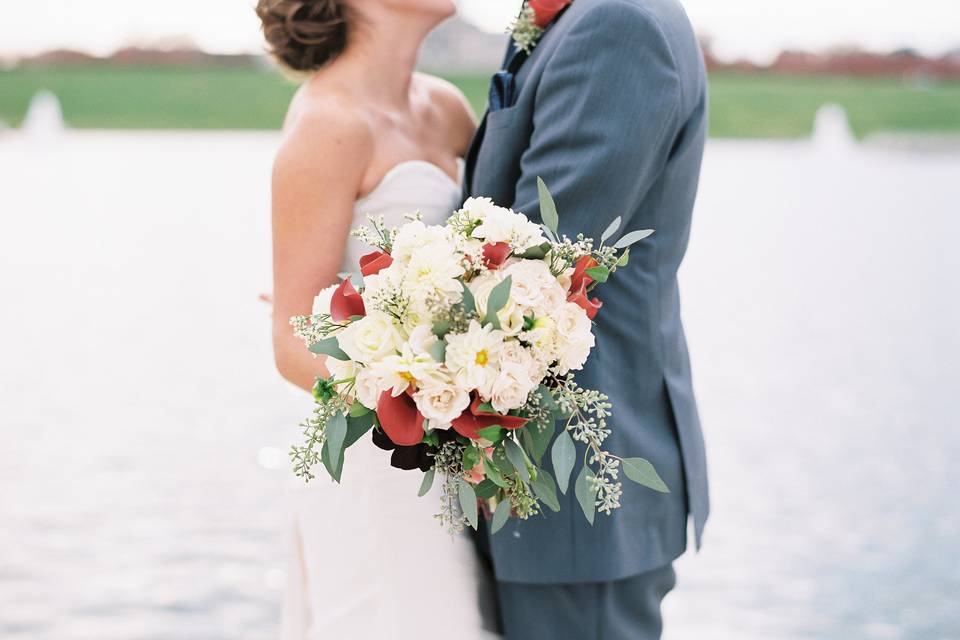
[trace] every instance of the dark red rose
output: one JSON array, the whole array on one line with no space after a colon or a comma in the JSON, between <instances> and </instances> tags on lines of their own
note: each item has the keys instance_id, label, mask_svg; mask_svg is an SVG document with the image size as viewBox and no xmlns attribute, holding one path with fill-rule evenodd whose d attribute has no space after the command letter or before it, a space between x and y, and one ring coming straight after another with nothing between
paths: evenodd
<instances>
[{"instance_id":1,"label":"dark red rose","mask_svg":"<svg viewBox=\"0 0 960 640\"><path fill-rule=\"evenodd\" d=\"M509 244L505 242L497 242L499 243L487 244L482 247L484 266L488 269L498 269L506 260L510 255L512 250Z\"/></svg>"},{"instance_id":2,"label":"dark red rose","mask_svg":"<svg viewBox=\"0 0 960 640\"><path fill-rule=\"evenodd\" d=\"M383 269L387 268L392 264L393 260L390 254L380 251L375 251L360 258L359 263L361 274L365 277L379 273Z\"/></svg>"},{"instance_id":3,"label":"dark red rose","mask_svg":"<svg viewBox=\"0 0 960 640\"><path fill-rule=\"evenodd\" d=\"M349 279L345 279L337 289L335 290L331 299L331 319L336 322L341 322L348 319L353 316L366 316L365 309L362 298L352 285Z\"/></svg>"},{"instance_id":4,"label":"dark red rose","mask_svg":"<svg viewBox=\"0 0 960 640\"><path fill-rule=\"evenodd\" d=\"M579 290L571 294L568 298L568 302L573 302L585 310L589 318L593 320L599 310L602 306L602 301L595 297L592 299L588 298L586 291L587 284L590 279L587 276L582 282Z\"/></svg>"},{"instance_id":5,"label":"dark red rose","mask_svg":"<svg viewBox=\"0 0 960 640\"><path fill-rule=\"evenodd\" d=\"M574 272L571 278L570 292L573 293L579 291L585 286L593 282L593 279L585 273L587 269L595 267L598 265L597 261L588 255L580 257L576 262L574 268Z\"/></svg>"},{"instance_id":6,"label":"dark red rose","mask_svg":"<svg viewBox=\"0 0 960 640\"><path fill-rule=\"evenodd\" d=\"M572 0L529 0L529 5L535 13L535 23L538 27L543 28L550 24L560 11L570 4Z\"/></svg>"},{"instance_id":7,"label":"dark red rose","mask_svg":"<svg viewBox=\"0 0 960 640\"><path fill-rule=\"evenodd\" d=\"M389 390L382 393L379 399L376 410L377 417L383 430L394 444L400 446L413 446L420 443L425 433L423 426L424 416L417 410L416 405L412 397L405 393L394 397Z\"/></svg>"},{"instance_id":8,"label":"dark red rose","mask_svg":"<svg viewBox=\"0 0 960 640\"><path fill-rule=\"evenodd\" d=\"M506 429L518 429L527 423L528 419L515 416L507 416L479 410L479 405L483 403L479 396L475 395L470 407L457 418L452 421L452 425L455 431L465 437L476 440L480 438L478 431L489 426L498 425Z\"/></svg>"}]
</instances>

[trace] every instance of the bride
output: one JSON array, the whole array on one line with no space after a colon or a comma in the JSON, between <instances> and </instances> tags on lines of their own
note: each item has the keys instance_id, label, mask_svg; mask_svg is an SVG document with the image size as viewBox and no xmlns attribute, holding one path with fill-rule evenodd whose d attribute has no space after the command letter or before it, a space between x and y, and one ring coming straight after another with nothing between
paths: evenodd
<instances>
[{"instance_id":1,"label":"bride","mask_svg":"<svg viewBox=\"0 0 960 640\"><path fill-rule=\"evenodd\" d=\"M292 334L289 317L309 313L316 292L336 281L338 272L357 271L358 258L369 250L348 235L351 228L366 221L366 214L383 215L390 226L402 223L404 214L420 210L427 224L442 222L459 203L461 161L475 129L474 116L462 94L449 83L414 71L419 45L430 30L456 11L452 0L259 0L257 11L271 54L290 70L304 74L305 80L291 103L273 173L274 343L277 367L285 379L309 391L316 376L328 376L323 360L314 358ZM366 439L348 450L340 486L321 476L295 495L292 557L282 625L284 638L482 638L479 562L467 537L451 538L432 516L440 507L436 496L417 497L421 474L389 467L389 454Z\"/></svg>"}]
</instances>

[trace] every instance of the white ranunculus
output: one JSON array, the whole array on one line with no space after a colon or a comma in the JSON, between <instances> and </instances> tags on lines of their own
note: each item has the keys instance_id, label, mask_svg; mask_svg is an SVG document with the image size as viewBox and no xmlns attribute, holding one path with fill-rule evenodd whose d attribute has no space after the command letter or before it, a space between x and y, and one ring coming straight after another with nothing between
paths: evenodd
<instances>
[{"instance_id":1,"label":"white ranunculus","mask_svg":"<svg viewBox=\"0 0 960 640\"><path fill-rule=\"evenodd\" d=\"M504 343L500 352L500 360L501 364L507 363L519 365L524 369L531 373L536 370L531 352L517 340L509 340Z\"/></svg>"},{"instance_id":2,"label":"white ranunculus","mask_svg":"<svg viewBox=\"0 0 960 640\"><path fill-rule=\"evenodd\" d=\"M401 342L401 338L388 315L380 312L373 312L352 323L337 336L340 348L352 359L364 364L369 364L388 356L396 353Z\"/></svg>"},{"instance_id":3,"label":"white ranunculus","mask_svg":"<svg viewBox=\"0 0 960 640\"><path fill-rule=\"evenodd\" d=\"M384 391L378 378L372 370L368 368L363 368L357 373L354 388L356 399L364 406L370 409L376 409L381 393Z\"/></svg>"},{"instance_id":4,"label":"white ranunculus","mask_svg":"<svg viewBox=\"0 0 960 640\"><path fill-rule=\"evenodd\" d=\"M473 221L483 221L489 217L491 213L497 211L503 211L504 209L496 205L490 198L484 197L471 197L466 200L461 208L457 213L460 214L466 213Z\"/></svg>"},{"instance_id":5,"label":"white ranunculus","mask_svg":"<svg viewBox=\"0 0 960 640\"><path fill-rule=\"evenodd\" d=\"M520 365L512 363L501 363L500 370L495 378L491 388L490 401L494 408L501 413L506 413L511 410L519 408L526 404L527 399L534 386L534 381L530 379L528 371Z\"/></svg>"},{"instance_id":6,"label":"white ranunculus","mask_svg":"<svg viewBox=\"0 0 960 640\"><path fill-rule=\"evenodd\" d=\"M503 269L503 277L511 276L511 297L520 305L529 309L538 309L543 307L552 308L544 304L546 292L551 291L551 303L556 300L556 294L560 288L547 263L541 260L520 260L510 264ZM560 290L560 295L564 294Z\"/></svg>"},{"instance_id":7,"label":"white ranunculus","mask_svg":"<svg viewBox=\"0 0 960 640\"><path fill-rule=\"evenodd\" d=\"M499 356L505 336L504 331L494 330L489 324L483 327L475 320L471 320L468 332L460 334L451 333L446 336L447 345L445 362L457 385L466 390L477 390L485 397L489 397L490 390L499 362Z\"/></svg>"},{"instance_id":8,"label":"white ranunculus","mask_svg":"<svg viewBox=\"0 0 960 640\"><path fill-rule=\"evenodd\" d=\"M445 226L431 225L425 225L420 221L413 221L401 227L394 239L391 254L394 260L404 264L419 254L434 258L455 253L457 242L451 229Z\"/></svg>"},{"instance_id":9,"label":"white ranunculus","mask_svg":"<svg viewBox=\"0 0 960 640\"><path fill-rule=\"evenodd\" d=\"M517 213L510 210L495 206L485 208L481 223L472 231L472 237L483 240L487 243L507 242L517 251L523 251L547 241L540 227L528 219L521 213Z\"/></svg>"},{"instance_id":10,"label":"white ranunculus","mask_svg":"<svg viewBox=\"0 0 960 640\"><path fill-rule=\"evenodd\" d=\"M466 410L470 403L470 396L466 391L453 384L446 384L431 387L423 388L416 392L413 397L420 412L430 421L431 427L436 428L448 428L453 420L458 417Z\"/></svg>"},{"instance_id":11,"label":"white ranunculus","mask_svg":"<svg viewBox=\"0 0 960 640\"><path fill-rule=\"evenodd\" d=\"M340 284L334 284L320 291L313 301L312 312L313 315L319 315L330 314L330 307L333 294Z\"/></svg>"}]
</instances>

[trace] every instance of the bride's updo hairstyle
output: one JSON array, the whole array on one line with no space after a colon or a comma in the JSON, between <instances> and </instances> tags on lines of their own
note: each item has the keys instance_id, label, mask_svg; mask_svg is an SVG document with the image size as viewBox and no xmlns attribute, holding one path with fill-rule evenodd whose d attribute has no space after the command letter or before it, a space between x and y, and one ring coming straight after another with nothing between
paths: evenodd
<instances>
[{"instance_id":1,"label":"bride's updo hairstyle","mask_svg":"<svg viewBox=\"0 0 960 640\"><path fill-rule=\"evenodd\" d=\"M270 54L289 69L299 72L307 72L319 69L341 54L347 44L348 24L343 0L258 0L256 12L262 23L262 29Z\"/></svg>"}]
</instances>

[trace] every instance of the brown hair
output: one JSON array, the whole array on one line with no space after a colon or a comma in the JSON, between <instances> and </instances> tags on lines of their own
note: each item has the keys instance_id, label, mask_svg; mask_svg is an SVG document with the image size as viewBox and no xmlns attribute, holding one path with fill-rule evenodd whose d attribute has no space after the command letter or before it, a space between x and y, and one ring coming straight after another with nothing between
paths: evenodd
<instances>
[{"instance_id":1,"label":"brown hair","mask_svg":"<svg viewBox=\"0 0 960 640\"><path fill-rule=\"evenodd\" d=\"M312 71L321 68L342 53L347 43L348 27L343 0L258 0L256 12L262 23L262 30L270 53L282 64L295 71Z\"/></svg>"}]
</instances>

